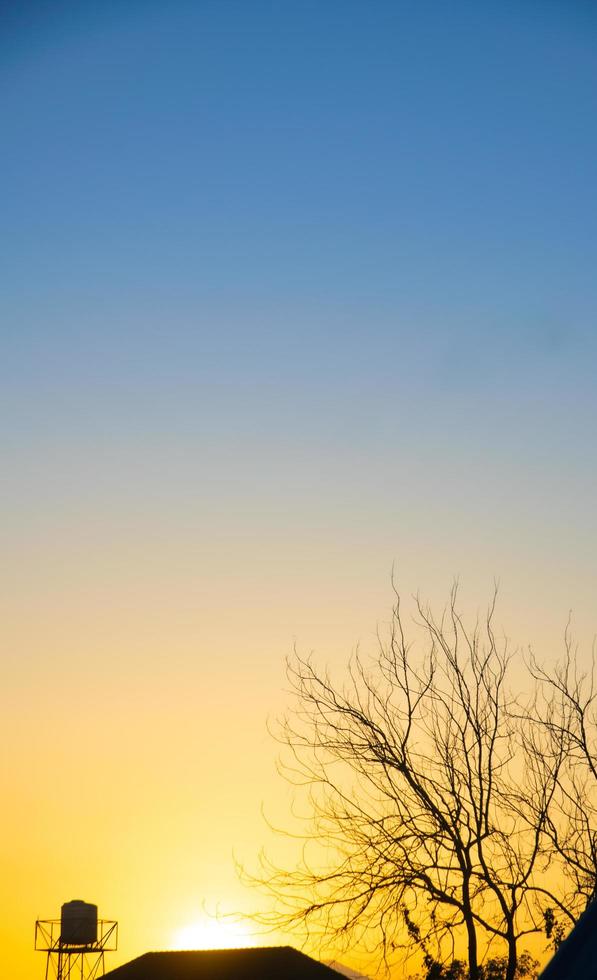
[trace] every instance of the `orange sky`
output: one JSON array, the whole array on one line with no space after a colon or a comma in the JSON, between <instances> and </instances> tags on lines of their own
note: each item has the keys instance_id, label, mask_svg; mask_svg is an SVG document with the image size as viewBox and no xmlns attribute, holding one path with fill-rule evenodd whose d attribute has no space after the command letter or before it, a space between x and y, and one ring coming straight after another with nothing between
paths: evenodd
<instances>
[{"instance_id":1,"label":"orange sky","mask_svg":"<svg viewBox=\"0 0 597 980\"><path fill-rule=\"evenodd\" d=\"M265 729L267 717L282 711L286 703L282 659L292 644L290 622L294 616L301 648L317 647L324 659L339 666L357 640L373 651L375 623L385 621L391 598L387 576L361 562L361 577L343 581L339 566L328 567L324 604L321 566L303 579L301 591L279 583L275 617L251 601L264 585L253 575L246 592L221 579L221 608L193 613L179 592L156 591L152 597L122 593L133 600L106 617L106 605L80 606L67 623L59 620L55 608L38 613L37 621L4 620L15 656L6 666L12 693L2 712L2 742L14 748L2 760L10 804L3 816L2 856L3 880L11 886L2 891L2 969L18 980L42 975L42 956L32 953L34 919L58 916L61 903L75 897L97 902L102 916L120 921L120 951L110 959L114 965L146 950L180 946L182 930L200 942L214 942L219 932L203 915L264 908L266 899L240 885L234 870L232 852L254 867L260 847L266 845L292 866L294 846L273 842L261 815L261 804L275 823L290 826L289 793L274 770L276 749ZM556 612L548 612L526 636L552 650L558 647L547 635L559 626ZM17 652L25 646L35 658L35 671L21 661ZM229 921L220 933L223 946L235 940ZM511 616L508 631L513 637L521 623ZM142 622L140 610L150 609L150 622ZM271 942L284 937L265 937L254 941ZM247 942L246 926L237 937Z\"/></svg>"}]
</instances>

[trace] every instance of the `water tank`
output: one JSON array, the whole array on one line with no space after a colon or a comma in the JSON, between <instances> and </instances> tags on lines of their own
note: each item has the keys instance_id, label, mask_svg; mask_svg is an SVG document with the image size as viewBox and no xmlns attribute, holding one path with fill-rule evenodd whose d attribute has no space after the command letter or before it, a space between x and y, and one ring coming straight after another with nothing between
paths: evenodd
<instances>
[{"instance_id":1,"label":"water tank","mask_svg":"<svg viewBox=\"0 0 597 980\"><path fill-rule=\"evenodd\" d=\"M61 908L61 921L60 942L65 945L91 945L97 941L97 933L98 911L97 906L80 900L73 900L63 904Z\"/></svg>"}]
</instances>

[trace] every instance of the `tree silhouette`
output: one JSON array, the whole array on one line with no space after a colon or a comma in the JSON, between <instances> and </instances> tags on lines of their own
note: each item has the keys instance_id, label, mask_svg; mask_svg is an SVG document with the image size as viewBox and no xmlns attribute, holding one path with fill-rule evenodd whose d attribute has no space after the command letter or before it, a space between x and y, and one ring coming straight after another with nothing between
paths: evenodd
<instances>
[{"instance_id":1,"label":"tree silhouette","mask_svg":"<svg viewBox=\"0 0 597 980\"><path fill-rule=\"evenodd\" d=\"M520 951L521 938L545 931L566 902L547 877L558 845L566 862L574 831L564 838L555 830L554 807L561 801L571 736L568 730L539 718L538 693L526 708L511 689L520 686L520 661L493 632L495 595L482 625L466 626L458 612L456 588L440 620L417 600L414 628L421 646L408 638L397 593L388 639L380 639L377 655L370 663L354 655L343 686L296 652L287 667L295 704L276 733L286 752L281 763L284 775L306 795L308 810L300 863L292 870L281 869L263 856L259 880L279 903L268 924L300 927L364 944L373 936L387 962L394 950L422 955L430 977L460 977L456 949L466 948L466 976L471 980L531 976L534 960ZM548 744L539 764L537 753ZM537 683L537 669L528 676Z\"/></svg>"},{"instance_id":2,"label":"tree silhouette","mask_svg":"<svg viewBox=\"0 0 597 980\"><path fill-rule=\"evenodd\" d=\"M544 911L545 932L556 950L570 927L597 896L597 680L595 676L595 648L589 669L580 668L568 623L564 639L564 658L551 669L541 665L535 656L530 656L528 666L536 685L534 701L527 708L527 718L522 730L528 768L535 772L539 781L545 780L547 771L557 769L556 786L543 829L552 857L552 866L565 885L558 894L549 893L550 904ZM531 796L520 807L530 826L538 819L535 802Z\"/></svg>"},{"instance_id":3,"label":"tree silhouette","mask_svg":"<svg viewBox=\"0 0 597 980\"><path fill-rule=\"evenodd\" d=\"M468 973L467 967L464 961L456 959L446 966L434 960L430 960L425 963L425 970L424 974L411 975L408 980L466 980ZM479 969L481 980L503 980L507 972L508 965L506 957L490 957ZM539 963L529 953L524 952L519 955L515 976L515 980L536 980Z\"/></svg>"}]
</instances>

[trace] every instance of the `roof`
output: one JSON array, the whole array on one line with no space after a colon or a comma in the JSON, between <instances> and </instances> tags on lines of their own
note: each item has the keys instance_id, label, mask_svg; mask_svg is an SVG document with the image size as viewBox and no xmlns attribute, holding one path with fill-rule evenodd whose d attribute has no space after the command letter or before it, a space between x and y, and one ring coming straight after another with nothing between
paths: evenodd
<instances>
[{"instance_id":1,"label":"roof","mask_svg":"<svg viewBox=\"0 0 597 980\"><path fill-rule=\"evenodd\" d=\"M280 980L282 976L286 980L340 980L341 974L291 947L262 947L242 949L220 950L149 952L105 974L105 980Z\"/></svg>"},{"instance_id":2,"label":"roof","mask_svg":"<svg viewBox=\"0 0 597 980\"><path fill-rule=\"evenodd\" d=\"M588 907L570 933L560 946L540 976L540 980L571 980L571 978L582 978L582 980L597 980L597 901L593 901Z\"/></svg>"}]
</instances>

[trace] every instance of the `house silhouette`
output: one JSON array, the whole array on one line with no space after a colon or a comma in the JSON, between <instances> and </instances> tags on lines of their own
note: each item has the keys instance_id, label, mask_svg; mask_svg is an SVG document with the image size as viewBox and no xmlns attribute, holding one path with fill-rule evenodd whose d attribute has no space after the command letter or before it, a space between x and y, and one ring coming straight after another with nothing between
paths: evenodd
<instances>
[{"instance_id":1,"label":"house silhouette","mask_svg":"<svg viewBox=\"0 0 597 980\"><path fill-rule=\"evenodd\" d=\"M597 980L597 948L596 944L597 928L597 901L593 900L589 905L569 934L540 975L540 980Z\"/></svg>"},{"instance_id":2,"label":"house silhouette","mask_svg":"<svg viewBox=\"0 0 597 980\"><path fill-rule=\"evenodd\" d=\"M341 980L342 975L335 970L311 958L291 947L265 947L225 950L177 951L149 952L106 973L103 980Z\"/></svg>"}]
</instances>

